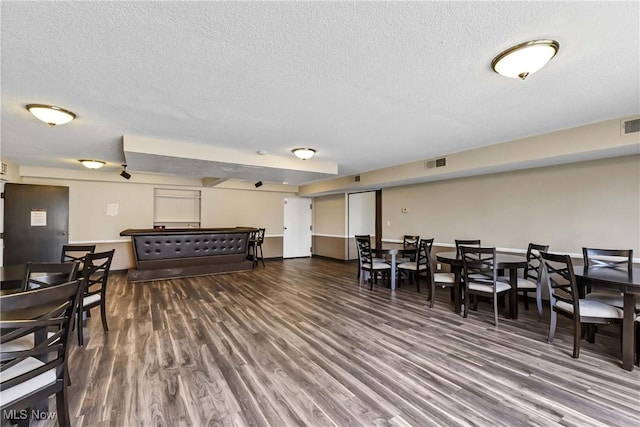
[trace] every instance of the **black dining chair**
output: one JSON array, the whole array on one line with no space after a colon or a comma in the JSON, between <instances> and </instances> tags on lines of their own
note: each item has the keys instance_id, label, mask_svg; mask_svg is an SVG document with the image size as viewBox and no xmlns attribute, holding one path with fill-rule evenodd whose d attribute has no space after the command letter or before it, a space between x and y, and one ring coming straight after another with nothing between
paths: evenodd
<instances>
[{"instance_id":1,"label":"black dining chair","mask_svg":"<svg viewBox=\"0 0 640 427\"><path fill-rule=\"evenodd\" d=\"M627 270L631 269L633 264L633 249L605 249L589 248L583 247L583 259L585 267L590 268L609 268ZM608 291L610 292L600 290L592 293L590 287L585 291L587 292L585 298L588 300L602 302L619 308L623 308L623 295L618 292ZM640 301L637 301L635 310L640 312Z\"/></svg>"},{"instance_id":2,"label":"black dining chair","mask_svg":"<svg viewBox=\"0 0 640 427\"><path fill-rule=\"evenodd\" d=\"M529 243L526 255L527 261L527 265L524 270L523 277L517 277L517 292L523 292L525 310L529 310L528 297L528 292L536 292L536 301L539 317L543 317L542 294L542 279L541 275L542 271L540 253L548 251L550 245L542 245L533 243ZM510 283L510 278L505 276L499 276L498 280L506 283Z\"/></svg>"},{"instance_id":3,"label":"black dining chair","mask_svg":"<svg viewBox=\"0 0 640 427\"><path fill-rule=\"evenodd\" d=\"M358 252L359 266L360 271L359 280L360 287L362 286L364 279L364 272L369 273L370 289L371 291L373 289L373 285L376 280L378 275L380 275L389 281L391 272L391 267L388 263L377 261L374 259L369 235L356 235L355 238Z\"/></svg>"},{"instance_id":4,"label":"black dining chair","mask_svg":"<svg viewBox=\"0 0 640 427\"><path fill-rule=\"evenodd\" d=\"M420 241L420 235L403 235L403 249L407 250L410 249L415 249L417 253L418 245ZM413 261L415 261L416 256L417 255L413 254L408 256L396 257L396 263L398 264Z\"/></svg>"},{"instance_id":5,"label":"black dining chair","mask_svg":"<svg viewBox=\"0 0 640 427\"><path fill-rule=\"evenodd\" d=\"M396 265L398 276L398 285L402 282L403 275L415 279L417 290L417 292L420 292L420 275L423 274L427 277L429 282L431 282L429 275L431 249L433 244L434 238L429 239L424 239L420 240L417 249L417 253L414 261L407 261ZM433 290L430 290L430 297L433 298ZM433 284L431 283L430 289Z\"/></svg>"},{"instance_id":6,"label":"black dining chair","mask_svg":"<svg viewBox=\"0 0 640 427\"><path fill-rule=\"evenodd\" d=\"M1 296L0 301L0 382L0 410L4 413L11 410L20 411L33 407L55 393L57 412L57 421L60 426L71 426L67 400L69 331L77 309L82 290L78 280L69 283ZM15 340L21 340L30 335L39 337L33 347L18 349L11 345Z\"/></svg>"},{"instance_id":7,"label":"black dining chair","mask_svg":"<svg viewBox=\"0 0 640 427\"><path fill-rule=\"evenodd\" d=\"M494 319L494 325L498 327L498 298L501 294L510 293L511 286L507 283L501 282L497 280L497 256L495 247L474 247L461 245L460 249L463 262L463 274L466 285L465 296L464 313L463 318L467 317L472 296L474 300L474 308L477 308L477 296L490 297L493 303Z\"/></svg>"},{"instance_id":8,"label":"black dining chair","mask_svg":"<svg viewBox=\"0 0 640 427\"><path fill-rule=\"evenodd\" d=\"M555 334L558 314L573 320L574 337L572 358L578 358L579 356L583 324L591 325L600 324L621 323L623 318L623 311L616 307L600 302L580 298L571 259L568 255L551 254L547 252L541 252L541 257L550 299L551 315L548 343L552 343Z\"/></svg>"},{"instance_id":9,"label":"black dining chair","mask_svg":"<svg viewBox=\"0 0 640 427\"><path fill-rule=\"evenodd\" d=\"M93 307L100 307L101 319L104 331L108 333L108 328L106 312L107 287L111 264L114 256L115 249L97 253L90 253L86 255L82 277L83 295L77 313L77 322L78 345L82 346L84 344L82 316L84 312L88 313Z\"/></svg>"}]
</instances>

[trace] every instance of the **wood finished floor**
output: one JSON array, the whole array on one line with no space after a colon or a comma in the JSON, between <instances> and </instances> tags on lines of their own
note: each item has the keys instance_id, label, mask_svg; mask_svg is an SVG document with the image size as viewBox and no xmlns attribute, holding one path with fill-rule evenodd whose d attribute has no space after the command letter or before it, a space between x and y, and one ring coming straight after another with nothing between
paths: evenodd
<instances>
[{"instance_id":1,"label":"wood finished floor","mask_svg":"<svg viewBox=\"0 0 640 427\"><path fill-rule=\"evenodd\" d=\"M579 360L571 359L572 334L569 323L561 319L553 346L546 343L549 309L540 321L534 306L526 313L520 301L521 319L514 321L501 316L498 330L493 327L490 305L483 304L466 319L453 313L447 289L438 289L435 309L427 308L426 295L407 285L394 292L383 287L359 288L355 275L356 265L321 259L296 259L270 262L249 272L129 285L123 273L111 276L108 304L110 333L103 334L97 309L87 325L84 349L73 345L70 357L72 382L69 401L73 426L428 426L445 425L508 426L533 425L602 426L640 426L640 369L630 373L620 368L618 338L598 334L596 345L584 342Z\"/></svg>"}]
</instances>

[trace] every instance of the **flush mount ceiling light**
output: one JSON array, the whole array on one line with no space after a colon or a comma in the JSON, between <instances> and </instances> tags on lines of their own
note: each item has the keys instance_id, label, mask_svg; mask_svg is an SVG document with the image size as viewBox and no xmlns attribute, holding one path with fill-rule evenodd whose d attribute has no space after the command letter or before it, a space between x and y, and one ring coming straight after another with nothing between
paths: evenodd
<instances>
[{"instance_id":1,"label":"flush mount ceiling light","mask_svg":"<svg viewBox=\"0 0 640 427\"><path fill-rule=\"evenodd\" d=\"M536 40L525 42L510 48L501 53L492 60L492 67L496 73L512 78L519 78L523 80L528 76L539 70L555 56L559 49L559 43L554 40L548 40Z\"/></svg>"},{"instance_id":2,"label":"flush mount ceiling light","mask_svg":"<svg viewBox=\"0 0 640 427\"><path fill-rule=\"evenodd\" d=\"M316 152L316 150L311 148L296 148L292 150L292 152L295 156L303 160L307 160L311 158Z\"/></svg>"},{"instance_id":3,"label":"flush mount ceiling light","mask_svg":"<svg viewBox=\"0 0 640 427\"><path fill-rule=\"evenodd\" d=\"M103 162L105 161L97 160L82 159L78 161L87 168L92 169L98 169L105 165L107 163Z\"/></svg>"},{"instance_id":4,"label":"flush mount ceiling light","mask_svg":"<svg viewBox=\"0 0 640 427\"><path fill-rule=\"evenodd\" d=\"M59 125L68 123L77 116L72 112L59 107L40 104L26 104L26 109L32 113L35 117L51 126Z\"/></svg>"}]
</instances>

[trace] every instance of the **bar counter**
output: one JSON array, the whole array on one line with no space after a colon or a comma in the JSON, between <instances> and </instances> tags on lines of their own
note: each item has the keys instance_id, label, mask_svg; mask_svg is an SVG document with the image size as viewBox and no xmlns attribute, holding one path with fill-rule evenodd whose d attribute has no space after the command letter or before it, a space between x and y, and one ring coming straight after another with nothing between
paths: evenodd
<instances>
[{"instance_id":1,"label":"bar counter","mask_svg":"<svg viewBox=\"0 0 640 427\"><path fill-rule=\"evenodd\" d=\"M129 270L128 275L129 281L134 282L177 278L251 270L254 264L247 259L249 238L251 233L257 229L249 227L238 227L234 228L207 228L143 229L125 229L119 235L131 237L136 264L136 268Z\"/></svg>"}]
</instances>

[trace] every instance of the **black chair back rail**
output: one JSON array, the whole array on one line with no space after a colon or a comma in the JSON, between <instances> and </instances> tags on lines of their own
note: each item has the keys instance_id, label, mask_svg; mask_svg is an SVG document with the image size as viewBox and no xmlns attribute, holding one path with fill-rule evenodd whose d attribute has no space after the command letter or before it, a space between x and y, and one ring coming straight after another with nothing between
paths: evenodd
<instances>
[{"instance_id":1,"label":"black chair back rail","mask_svg":"<svg viewBox=\"0 0 640 427\"><path fill-rule=\"evenodd\" d=\"M603 249L583 247L583 260L586 267L591 268L598 268L602 267L607 268L631 268L633 264L633 249Z\"/></svg>"},{"instance_id":2,"label":"black chair back rail","mask_svg":"<svg viewBox=\"0 0 640 427\"><path fill-rule=\"evenodd\" d=\"M108 280L115 249L103 252L86 254L85 263L82 276L84 289L83 296L77 314L78 343L81 347L84 343L82 321L82 316L83 312L88 312L91 308L100 307L102 325L105 332L108 332L108 327L106 313L106 304Z\"/></svg>"}]
</instances>

